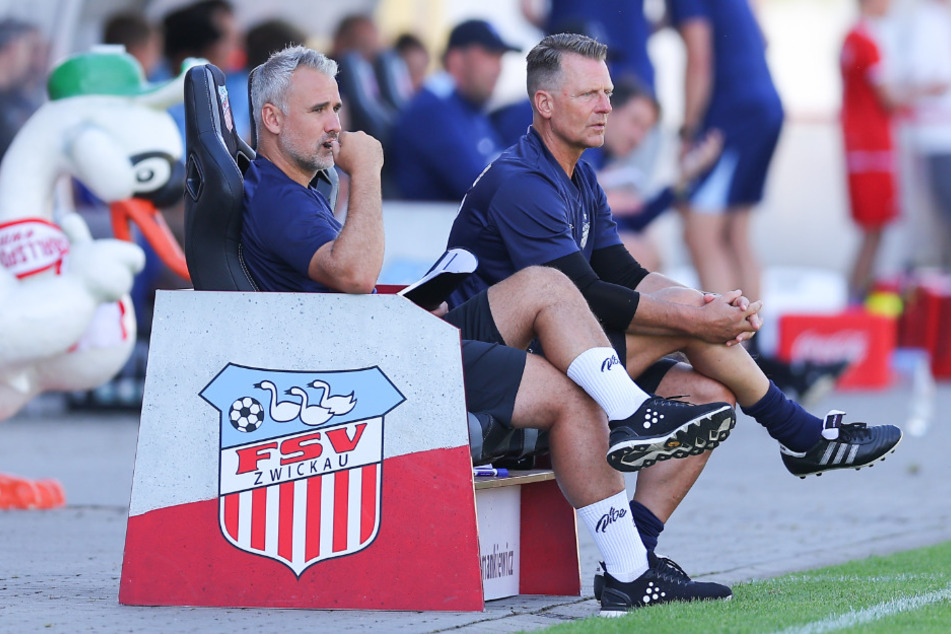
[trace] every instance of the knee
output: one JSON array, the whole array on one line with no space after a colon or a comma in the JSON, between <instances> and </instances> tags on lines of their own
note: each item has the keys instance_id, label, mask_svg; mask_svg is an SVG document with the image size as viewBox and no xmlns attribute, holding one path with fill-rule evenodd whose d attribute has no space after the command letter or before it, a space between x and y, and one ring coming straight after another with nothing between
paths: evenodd
<instances>
[{"instance_id":1,"label":"knee","mask_svg":"<svg viewBox=\"0 0 951 634\"><path fill-rule=\"evenodd\" d=\"M566 284L571 284L570 279L558 269L548 266L535 265L524 268L514 275L524 278L525 282L540 286L545 286L550 285L555 287Z\"/></svg>"},{"instance_id":2,"label":"knee","mask_svg":"<svg viewBox=\"0 0 951 634\"><path fill-rule=\"evenodd\" d=\"M563 299L567 297L580 296L580 292L571 280L559 270L551 267L543 266L531 266L517 272L511 279L518 279L519 287L526 292L533 292L550 299Z\"/></svg>"}]
</instances>

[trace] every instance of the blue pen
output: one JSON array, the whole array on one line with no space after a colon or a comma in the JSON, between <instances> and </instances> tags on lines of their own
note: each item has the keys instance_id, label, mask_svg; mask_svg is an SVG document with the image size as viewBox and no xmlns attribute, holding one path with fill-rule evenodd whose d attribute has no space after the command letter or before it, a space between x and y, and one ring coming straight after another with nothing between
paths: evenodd
<instances>
[{"instance_id":1,"label":"blue pen","mask_svg":"<svg viewBox=\"0 0 951 634\"><path fill-rule=\"evenodd\" d=\"M508 477L509 474L508 469L502 468L483 467L473 467L473 473L475 477Z\"/></svg>"}]
</instances>

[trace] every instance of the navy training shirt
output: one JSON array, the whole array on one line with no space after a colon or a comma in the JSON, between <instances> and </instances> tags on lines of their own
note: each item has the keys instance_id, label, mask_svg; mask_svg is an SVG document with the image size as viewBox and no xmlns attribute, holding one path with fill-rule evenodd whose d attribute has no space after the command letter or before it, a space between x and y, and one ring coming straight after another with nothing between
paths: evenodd
<instances>
[{"instance_id":1,"label":"navy training shirt","mask_svg":"<svg viewBox=\"0 0 951 634\"><path fill-rule=\"evenodd\" d=\"M334 216L327 200L314 188L302 186L294 181L267 159L259 155L250 165L244 178L244 206L242 236L243 257L253 278L263 291L300 292L335 292L311 279L308 272L310 262L315 252L326 243L336 239L342 226Z\"/></svg>"},{"instance_id":2,"label":"navy training shirt","mask_svg":"<svg viewBox=\"0 0 951 634\"><path fill-rule=\"evenodd\" d=\"M668 13L674 26L679 28L683 23L697 19L707 21L712 31L714 75L715 79L708 113L714 117L727 117L735 107L751 103L762 102L782 109L766 60L764 35L753 13L748 0L666 0Z\"/></svg>"},{"instance_id":3,"label":"navy training shirt","mask_svg":"<svg viewBox=\"0 0 951 634\"><path fill-rule=\"evenodd\" d=\"M485 170L465 196L450 233L447 248L463 247L478 258L478 268L449 299L449 307L455 307L474 295L525 267L544 264L578 251L589 261L594 250L621 244L604 192L598 183L594 169L584 161L579 161L570 179L546 147L533 127L517 143L508 149Z\"/></svg>"},{"instance_id":4,"label":"navy training shirt","mask_svg":"<svg viewBox=\"0 0 951 634\"><path fill-rule=\"evenodd\" d=\"M655 89L655 72L648 50L648 40L653 29L645 14L643 0L599 0L595 2L588 0L552 0L545 28L547 33L556 33L567 28L576 29L580 26L589 26L585 34L603 41L608 47L607 63L611 76L616 80L626 75L633 75L653 93Z\"/></svg>"},{"instance_id":5,"label":"navy training shirt","mask_svg":"<svg viewBox=\"0 0 951 634\"><path fill-rule=\"evenodd\" d=\"M459 94L452 83L438 78L429 82L404 108L392 130L388 157L396 185L402 198L412 200L443 201L459 202L481 171L505 149L483 106L472 103Z\"/></svg>"}]
</instances>

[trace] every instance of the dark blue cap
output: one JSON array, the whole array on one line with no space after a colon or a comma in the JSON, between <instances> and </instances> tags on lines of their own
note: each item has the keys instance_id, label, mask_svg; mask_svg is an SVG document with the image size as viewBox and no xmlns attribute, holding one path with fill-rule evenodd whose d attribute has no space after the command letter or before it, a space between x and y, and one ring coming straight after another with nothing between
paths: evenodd
<instances>
[{"instance_id":1,"label":"dark blue cap","mask_svg":"<svg viewBox=\"0 0 951 634\"><path fill-rule=\"evenodd\" d=\"M459 24L452 30L448 41L447 50L455 48L463 48L473 44L477 44L490 51L497 52L520 51L521 49L505 42L492 25L483 20L468 20Z\"/></svg>"}]
</instances>

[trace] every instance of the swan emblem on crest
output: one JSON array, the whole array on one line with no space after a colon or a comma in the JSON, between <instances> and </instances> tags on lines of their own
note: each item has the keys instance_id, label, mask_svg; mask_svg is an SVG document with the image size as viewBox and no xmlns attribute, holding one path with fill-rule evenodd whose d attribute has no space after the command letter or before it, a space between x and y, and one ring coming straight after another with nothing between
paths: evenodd
<instances>
[{"instance_id":1,"label":"swan emblem on crest","mask_svg":"<svg viewBox=\"0 0 951 634\"><path fill-rule=\"evenodd\" d=\"M291 400L279 401L278 396L277 389L273 382L265 380L253 385L256 388L269 391L271 395L271 399L269 409L269 414L272 420L279 423L289 422L295 419L300 415L302 404Z\"/></svg>"},{"instance_id":2,"label":"swan emblem on crest","mask_svg":"<svg viewBox=\"0 0 951 634\"><path fill-rule=\"evenodd\" d=\"M357 401L353 397L353 392L347 395L330 395L330 386L325 382L319 380L315 380L306 385L308 387L322 390L318 404L311 404L308 392L296 385L287 390L286 394L301 397L299 417L304 424L311 426L317 426L325 423L335 416L347 414L355 407Z\"/></svg>"}]
</instances>

